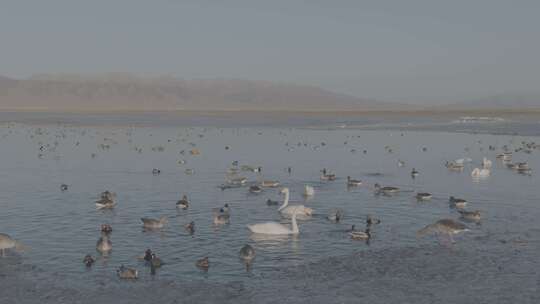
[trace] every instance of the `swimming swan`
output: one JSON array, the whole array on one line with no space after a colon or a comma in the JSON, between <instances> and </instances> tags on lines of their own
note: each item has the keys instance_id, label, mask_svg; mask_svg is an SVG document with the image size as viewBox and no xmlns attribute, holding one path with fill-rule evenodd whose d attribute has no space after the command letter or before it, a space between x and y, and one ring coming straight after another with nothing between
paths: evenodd
<instances>
[{"instance_id":1,"label":"swimming swan","mask_svg":"<svg viewBox=\"0 0 540 304\"><path fill-rule=\"evenodd\" d=\"M293 212L291 227L290 229L288 225L284 225L276 222L269 222L250 225L247 226L250 231L255 234L276 235L295 235L299 234L299 230L296 219L297 212Z\"/></svg>"},{"instance_id":2,"label":"swimming swan","mask_svg":"<svg viewBox=\"0 0 540 304\"><path fill-rule=\"evenodd\" d=\"M481 169L480 168L476 168L471 172L471 176L474 178L481 178L490 176L490 170L485 168Z\"/></svg>"},{"instance_id":3,"label":"swimming swan","mask_svg":"<svg viewBox=\"0 0 540 304\"><path fill-rule=\"evenodd\" d=\"M289 189L287 188L283 188L280 192L280 193L285 195L284 201L282 205L278 208L278 210L282 216L289 217L291 217L296 211L300 217L302 217L311 216L313 212L312 208L305 207L304 205L294 205L290 206L288 205L289 201Z\"/></svg>"}]
</instances>

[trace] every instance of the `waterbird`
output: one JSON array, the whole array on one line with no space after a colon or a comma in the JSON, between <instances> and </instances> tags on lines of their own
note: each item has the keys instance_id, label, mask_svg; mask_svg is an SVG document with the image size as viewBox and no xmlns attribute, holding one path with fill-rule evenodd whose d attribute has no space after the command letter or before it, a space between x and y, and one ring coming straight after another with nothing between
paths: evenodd
<instances>
[{"instance_id":1,"label":"waterbird","mask_svg":"<svg viewBox=\"0 0 540 304\"><path fill-rule=\"evenodd\" d=\"M275 222L257 223L259 224L247 225L247 226L250 231L255 234L278 235L295 235L299 234L299 230L296 219L297 213L298 212L294 212L292 216L291 227Z\"/></svg>"},{"instance_id":2,"label":"waterbird","mask_svg":"<svg viewBox=\"0 0 540 304\"><path fill-rule=\"evenodd\" d=\"M107 224L102 224L101 227L101 232L105 234L110 234L112 232L112 228L111 225Z\"/></svg>"},{"instance_id":3,"label":"waterbird","mask_svg":"<svg viewBox=\"0 0 540 304\"><path fill-rule=\"evenodd\" d=\"M338 208L335 208L330 211L327 217L328 220L332 221L337 223L338 222L343 218L344 214L343 210Z\"/></svg>"},{"instance_id":4,"label":"waterbird","mask_svg":"<svg viewBox=\"0 0 540 304\"><path fill-rule=\"evenodd\" d=\"M207 256L196 261L196 265L197 267L202 269L206 271L207 271L210 265L209 263L209 259Z\"/></svg>"},{"instance_id":5,"label":"waterbird","mask_svg":"<svg viewBox=\"0 0 540 304\"><path fill-rule=\"evenodd\" d=\"M349 236L354 240L369 240L371 237L371 233L369 228L365 228L367 229L364 231L359 231L355 230L355 226L354 225L351 227L351 231L349 232Z\"/></svg>"},{"instance_id":6,"label":"waterbird","mask_svg":"<svg viewBox=\"0 0 540 304\"><path fill-rule=\"evenodd\" d=\"M459 210L458 211L463 219L471 221L480 221L481 217L480 211L477 210L473 211Z\"/></svg>"},{"instance_id":7,"label":"waterbird","mask_svg":"<svg viewBox=\"0 0 540 304\"><path fill-rule=\"evenodd\" d=\"M97 209L110 209L114 208L116 204L115 200L116 196L116 194L107 190L108 191L105 191L100 194L100 198L99 200L95 202Z\"/></svg>"},{"instance_id":8,"label":"waterbird","mask_svg":"<svg viewBox=\"0 0 540 304\"><path fill-rule=\"evenodd\" d=\"M84 257L83 262L86 266L87 267L91 267L95 261L95 259L89 254L88 254Z\"/></svg>"},{"instance_id":9,"label":"waterbird","mask_svg":"<svg viewBox=\"0 0 540 304\"><path fill-rule=\"evenodd\" d=\"M168 221L167 217L163 216L162 217L158 219L150 218L141 218L142 224L143 222L143 227L149 229L161 229Z\"/></svg>"},{"instance_id":10,"label":"waterbird","mask_svg":"<svg viewBox=\"0 0 540 304\"><path fill-rule=\"evenodd\" d=\"M102 254L106 255L107 254L112 250L112 243L107 235L102 235L104 236L100 237L96 244L96 250Z\"/></svg>"},{"instance_id":11,"label":"waterbird","mask_svg":"<svg viewBox=\"0 0 540 304\"><path fill-rule=\"evenodd\" d=\"M244 260L244 262L248 263L252 261L255 257L255 249L251 246L249 244L245 244L240 250L239 254L240 258Z\"/></svg>"},{"instance_id":12,"label":"waterbird","mask_svg":"<svg viewBox=\"0 0 540 304\"><path fill-rule=\"evenodd\" d=\"M136 269L132 268L128 268L123 265L121 265L117 270L117 274L120 279L137 279L138 277L138 272Z\"/></svg>"},{"instance_id":13,"label":"waterbird","mask_svg":"<svg viewBox=\"0 0 540 304\"><path fill-rule=\"evenodd\" d=\"M314 196L315 191L313 187L311 185L305 184L304 187L304 193L303 193L305 197L310 197Z\"/></svg>"},{"instance_id":14,"label":"waterbird","mask_svg":"<svg viewBox=\"0 0 540 304\"><path fill-rule=\"evenodd\" d=\"M362 185L362 181L360 180L353 179L349 176L347 176L347 186L353 187Z\"/></svg>"},{"instance_id":15,"label":"waterbird","mask_svg":"<svg viewBox=\"0 0 540 304\"><path fill-rule=\"evenodd\" d=\"M262 191L261 187L260 187L256 185L253 185L249 187L249 192L251 193L258 194L256 193L261 193Z\"/></svg>"},{"instance_id":16,"label":"waterbird","mask_svg":"<svg viewBox=\"0 0 540 304\"><path fill-rule=\"evenodd\" d=\"M381 187L377 182L374 186L376 193L390 194L399 192L399 188L391 186L389 186Z\"/></svg>"},{"instance_id":17,"label":"waterbird","mask_svg":"<svg viewBox=\"0 0 540 304\"><path fill-rule=\"evenodd\" d=\"M419 171L417 171L414 167L411 171L411 177L414 178L418 176L419 175Z\"/></svg>"},{"instance_id":18,"label":"waterbird","mask_svg":"<svg viewBox=\"0 0 540 304\"><path fill-rule=\"evenodd\" d=\"M195 225L194 221L192 221L188 224L187 224L184 226L187 231L191 234L194 234L195 230Z\"/></svg>"},{"instance_id":19,"label":"waterbird","mask_svg":"<svg viewBox=\"0 0 540 304\"><path fill-rule=\"evenodd\" d=\"M63 191L67 191L68 189L68 185L66 184L61 184L60 188L62 192Z\"/></svg>"},{"instance_id":20,"label":"waterbird","mask_svg":"<svg viewBox=\"0 0 540 304\"><path fill-rule=\"evenodd\" d=\"M282 216L288 217L292 216L293 213L297 213L302 217L311 216L313 212L312 208L305 207L304 205L293 205L289 206L289 199L290 193L288 188L283 188L280 192L280 194L284 194L284 201L282 205L278 208L278 213L279 211Z\"/></svg>"},{"instance_id":21,"label":"waterbird","mask_svg":"<svg viewBox=\"0 0 540 304\"><path fill-rule=\"evenodd\" d=\"M448 236L453 243L454 241L452 235L467 231L469 230L467 226L461 223L455 221L451 219L442 219L428 225L421 229L417 233L417 237L421 237L427 234L431 233L444 234Z\"/></svg>"},{"instance_id":22,"label":"waterbird","mask_svg":"<svg viewBox=\"0 0 540 304\"><path fill-rule=\"evenodd\" d=\"M0 233L0 257L4 257L5 255L5 250L14 248L16 250L20 251L24 248L23 247L20 243L15 240L8 235L3 233Z\"/></svg>"},{"instance_id":23,"label":"waterbird","mask_svg":"<svg viewBox=\"0 0 540 304\"><path fill-rule=\"evenodd\" d=\"M450 206L456 208L462 209L463 208L467 205L468 202L464 199L458 198L453 197L455 196L450 196L449 201Z\"/></svg>"},{"instance_id":24,"label":"waterbird","mask_svg":"<svg viewBox=\"0 0 540 304\"><path fill-rule=\"evenodd\" d=\"M371 227L373 225L380 224L382 220L374 218L371 215L367 215L366 218L366 225L367 227Z\"/></svg>"},{"instance_id":25,"label":"waterbird","mask_svg":"<svg viewBox=\"0 0 540 304\"><path fill-rule=\"evenodd\" d=\"M430 200L432 198L432 194L430 193L424 192L420 192L416 194L416 199L420 201L420 200L427 201L425 200Z\"/></svg>"},{"instance_id":26,"label":"waterbird","mask_svg":"<svg viewBox=\"0 0 540 304\"><path fill-rule=\"evenodd\" d=\"M189 203L188 199L186 195L183 195L182 199L177 202L176 205L177 208L181 208L185 210L186 209L189 207Z\"/></svg>"}]
</instances>

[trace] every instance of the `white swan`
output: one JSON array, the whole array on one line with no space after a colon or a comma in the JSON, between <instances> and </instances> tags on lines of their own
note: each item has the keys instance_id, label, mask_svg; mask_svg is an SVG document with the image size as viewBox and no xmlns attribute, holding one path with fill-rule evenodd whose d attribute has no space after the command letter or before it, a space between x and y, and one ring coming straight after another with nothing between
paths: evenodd
<instances>
[{"instance_id":1,"label":"white swan","mask_svg":"<svg viewBox=\"0 0 540 304\"><path fill-rule=\"evenodd\" d=\"M471 175L472 177L477 178L486 177L490 176L490 170L488 169L482 168L484 169L476 168L472 171Z\"/></svg>"},{"instance_id":2,"label":"white swan","mask_svg":"<svg viewBox=\"0 0 540 304\"><path fill-rule=\"evenodd\" d=\"M305 207L304 205L294 205L290 206L288 205L289 201L289 189L287 188L283 188L280 192L280 193L285 195L284 201L282 205L278 208L278 210L282 216L286 217L290 217L295 213L296 213L301 217L311 216L313 212L312 208Z\"/></svg>"},{"instance_id":3,"label":"white swan","mask_svg":"<svg viewBox=\"0 0 540 304\"><path fill-rule=\"evenodd\" d=\"M309 197L314 196L315 191L313 187L307 184L305 184L304 187L304 196Z\"/></svg>"},{"instance_id":4,"label":"white swan","mask_svg":"<svg viewBox=\"0 0 540 304\"><path fill-rule=\"evenodd\" d=\"M247 225L248 229L254 234L275 235L295 235L299 234L299 230L296 219L297 212L293 212L292 219L291 227L275 222L269 222L250 225Z\"/></svg>"}]
</instances>

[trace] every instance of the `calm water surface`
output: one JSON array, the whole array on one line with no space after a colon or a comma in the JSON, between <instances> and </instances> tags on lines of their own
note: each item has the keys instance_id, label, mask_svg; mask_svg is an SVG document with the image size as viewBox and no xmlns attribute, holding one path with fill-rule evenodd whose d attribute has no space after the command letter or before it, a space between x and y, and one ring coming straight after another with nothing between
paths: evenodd
<instances>
[{"instance_id":1,"label":"calm water surface","mask_svg":"<svg viewBox=\"0 0 540 304\"><path fill-rule=\"evenodd\" d=\"M21 303L135 303L153 301L173 302L240 303L314 302L319 303L410 303L455 302L538 303L540 294L540 209L539 180L535 170L531 175L519 175L494 159L504 145L519 147L522 141L539 141L533 136L451 133L437 130L401 131L383 129L279 127L275 126L219 127L159 125L142 127L4 123L0 127L0 230L29 247L24 253L11 253L0 261L1 303L17 297ZM278 180L291 190L291 201L312 207L316 212L311 219L299 222L300 236L275 239L252 237L245 225L267 221L289 222L281 219L274 206L266 206L266 199L281 200L277 189L266 189L260 194L249 194L247 187L223 190L219 188L232 161L263 168L261 173L240 172L252 182L264 179ZM456 245L445 247L434 237L416 238L416 230L441 218L459 219L458 213L447 205L449 195L468 199L470 210L481 210L483 218L480 224L466 223L472 231L456 237ZM345 231L353 224L362 227L368 213L382 220L373 230L373 237L369 243L351 240ZM113 252L104 258L94 250L102 223L112 224ZM136 258L150 247L167 263L154 275ZM113 211L96 210L94 202L104 190L116 191L118 204ZM469 174L485 155L494 162L491 177L474 181ZM212 209L226 203L231 206L231 224L216 226L212 222ZM170 222L161 231L143 231L139 218L167 216ZM245 244L251 244L258 253L252 268L248 272L238 257L238 251ZM135 282L118 281L115 270L121 264L139 269L140 279ZM514 153L514 161L527 161L533 169L540 168L540 150ZM469 156L473 161L461 172L449 172L443 162ZM373 183L400 187L403 191L393 196L378 196L373 193ZM327 221L326 216L332 208L343 208L346 218L338 224ZM319 178L321 168L328 168L339 176L335 182L321 182ZM183 194L188 195L192 204L188 210L176 210L175 203ZM195 268L195 260L208 255L211 265L208 273ZM434 197L430 202L419 203L413 198L417 191L432 192ZM305 183L313 185L317 194L305 201L301 191ZM92 269L85 269L81 259L89 253L98 258ZM362 186L348 189L345 184L347 175L365 182ZM195 221L196 231L192 236L182 227L191 221ZM421 172L415 180L409 174L413 167ZM187 152L195 147L202 152L196 157ZM69 191L59 191L62 183L69 184ZM160 168L161 175L152 175L152 168ZM405 161L405 167L398 167L397 159ZM194 175L185 174L185 169L194 169ZM489 152L488 145L498 148Z\"/></svg>"}]
</instances>

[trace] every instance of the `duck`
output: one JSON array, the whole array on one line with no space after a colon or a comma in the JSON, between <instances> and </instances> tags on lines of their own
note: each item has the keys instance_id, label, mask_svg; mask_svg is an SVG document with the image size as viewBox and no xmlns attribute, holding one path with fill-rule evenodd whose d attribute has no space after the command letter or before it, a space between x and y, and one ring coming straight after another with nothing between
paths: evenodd
<instances>
[{"instance_id":1,"label":"duck","mask_svg":"<svg viewBox=\"0 0 540 304\"><path fill-rule=\"evenodd\" d=\"M458 211L463 219L471 221L480 221L481 217L480 211L477 210L473 211L459 210Z\"/></svg>"},{"instance_id":2,"label":"duck","mask_svg":"<svg viewBox=\"0 0 540 304\"><path fill-rule=\"evenodd\" d=\"M463 163L448 162L448 160L445 165L449 170L458 171L459 171L463 170L464 166Z\"/></svg>"},{"instance_id":3,"label":"duck","mask_svg":"<svg viewBox=\"0 0 540 304\"><path fill-rule=\"evenodd\" d=\"M249 263L255 258L256 253L254 248L248 244L245 244L240 250L239 255L242 260L244 260L244 262Z\"/></svg>"},{"instance_id":4,"label":"duck","mask_svg":"<svg viewBox=\"0 0 540 304\"><path fill-rule=\"evenodd\" d=\"M261 188L262 187L274 188L279 187L280 184L279 181L265 180L263 180L260 184Z\"/></svg>"},{"instance_id":5,"label":"duck","mask_svg":"<svg viewBox=\"0 0 540 304\"><path fill-rule=\"evenodd\" d=\"M221 208L215 212L214 213L213 217L213 221L215 225L225 224L229 223L230 219L230 214L228 204L224 204L226 205L222 208Z\"/></svg>"},{"instance_id":6,"label":"duck","mask_svg":"<svg viewBox=\"0 0 540 304\"><path fill-rule=\"evenodd\" d=\"M194 221L192 221L188 224L187 224L184 226L187 231L192 235L194 234L195 230L195 225Z\"/></svg>"},{"instance_id":7,"label":"duck","mask_svg":"<svg viewBox=\"0 0 540 304\"><path fill-rule=\"evenodd\" d=\"M111 225L107 224L102 224L101 227L101 232L105 234L109 234L112 233L112 229Z\"/></svg>"},{"instance_id":8,"label":"duck","mask_svg":"<svg viewBox=\"0 0 540 304\"><path fill-rule=\"evenodd\" d=\"M158 219L148 218L141 218L142 224L143 222L143 227L147 229L160 229L164 227L164 226L168 221L167 217L163 216L162 217Z\"/></svg>"},{"instance_id":9,"label":"duck","mask_svg":"<svg viewBox=\"0 0 540 304\"><path fill-rule=\"evenodd\" d=\"M104 236L100 237L96 244L96 250L102 254L106 255L107 254L112 250L112 243L107 235L102 235Z\"/></svg>"},{"instance_id":10,"label":"duck","mask_svg":"<svg viewBox=\"0 0 540 304\"><path fill-rule=\"evenodd\" d=\"M361 180L351 179L351 177L349 176L347 176L347 186L352 187L358 186L362 185L362 181Z\"/></svg>"},{"instance_id":11,"label":"duck","mask_svg":"<svg viewBox=\"0 0 540 304\"><path fill-rule=\"evenodd\" d=\"M137 279L138 277L138 272L136 269L132 268L128 268L123 265L121 265L117 270L117 274L120 279Z\"/></svg>"},{"instance_id":12,"label":"duck","mask_svg":"<svg viewBox=\"0 0 540 304\"><path fill-rule=\"evenodd\" d=\"M327 172L326 168L325 167L322 171L321 180L326 181L334 181L336 179L336 175Z\"/></svg>"},{"instance_id":13,"label":"duck","mask_svg":"<svg viewBox=\"0 0 540 304\"><path fill-rule=\"evenodd\" d=\"M432 198L432 194L430 193L424 192L420 192L416 194L416 199L420 201L420 200L427 201L425 200L430 200Z\"/></svg>"},{"instance_id":14,"label":"duck","mask_svg":"<svg viewBox=\"0 0 540 304\"><path fill-rule=\"evenodd\" d=\"M404 167L405 166L405 162L401 160L398 160L397 163L398 167Z\"/></svg>"},{"instance_id":15,"label":"duck","mask_svg":"<svg viewBox=\"0 0 540 304\"><path fill-rule=\"evenodd\" d=\"M145 252L142 258L144 260L147 262L150 262L152 260L152 256L153 252L148 248Z\"/></svg>"},{"instance_id":16,"label":"duck","mask_svg":"<svg viewBox=\"0 0 540 304\"><path fill-rule=\"evenodd\" d=\"M455 196L450 196L449 201L451 207L460 208L458 209L464 208L467 204L468 203L466 200L458 198L453 197Z\"/></svg>"},{"instance_id":17,"label":"duck","mask_svg":"<svg viewBox=\"0 0 540 304\"><path fill-rule=\"evenodd\" d=\"M329 220L337 223L338 222L343 218L344 214L342 209L336 208L337 209L332 209L328 215L327 218Z\"/></svg>"},{"instance_id":18,"label":"duck","mask_svg":"<svg viewBox=\"0 0 540 304\"><path fill-rule=\"evenodd\" d=\"M267 199L266 203L268 206L272 206L279 205L279 203L280 202L276 201L270 199Z\"/></svg>"},{"instance_id":19,"label":"duck","mask_svg":"<svg viewBox=\"0 0 540 304\"><path fill-rule=\"evenodd\" d=\"M452 242L454 242L452 235L464 232L469 231L469 228L465 225L461 223L455 221L451 219L441 219L432 224L430 224L421 229L417 231L417 237L421 237L427 234L432 233L445 234L449 236Z\"/></svg>"},{"instance_id":20,"label":"duck","mask_svg":"<svg viewBox=\"0 0 540 304\"><path fill-rule=\"evenodd\" d=\"M69 190L68 189L68 185L66 184L61 184L60 188L62 192L65 191Z\"/></svg>"},{"instance_id":21,"label":"duck","mask_svg":"<svg viewBox=\"0 0 540 304\"><path fill-rule=\"evenodd\" d=\"M261 187L260 187L256 185L253 185L249 187L249 192L252 193L257 194L262 192L262 191Z\"/></svg>"},{"instance_id":22,"label":"duck","mask_svg":"<svg viewBox=\"0 0 540 304\"><path fill-rule=\"evenodd\" d=\"M99 209L111 209L115 207L116 203L115 200L116 196L115 192L105 191L100 194L100 200L96 201L95 204L98 210Z\"/></svg>"},{"instance_id":23,"label":"duck","mask_svg":"<svg viewBox=\"0 0 540 304\"><path fill-rule=\"evenodd\" d=\"M414 167L411 171L411 177L414 178L418 176L419 175L419 171L417 171Z\"/></svg>"},{"instance_id":24,"label":"duck","mask_svg":"<svg viewBox=\"0 0 540 304\"><path fill-rule=\"evenodd\" d=\"M162 171L156 168L155 167L152 171L152 174L155 175L159 175L161 172Z\"/></svg>"},{"instance_id":25,"label":"duck","mask_svg":"<svg viewBox=\"0 0 540 304\"><path fill-rule=\"evenodd\" d=\"M207 256L196 261L196 265L197 267L202 269L206 271L207 271L210 265L209 264L209 259Z\"/></svg>"},{"instance_id":26,"label":"duck","mask_svg":"<svg viewBox=\"0 0 540 304\"><path fill-rule=\"evenodd\" d=\"M152 252L150 261L150 266L153 268L159 268L164 264L162 260L154 253L153 254Z\"/></svg>"},{"instance_id":27,"label":"duck","mask_svg":"<svg viewBox=\"0 0 540 304\"><path fill-rule=\"evenodd\" d=\"M8 235L3 233L0 233L0 257L4 257L5 255L5 250L14 248L16 250L22 250L22 245Z\"/></svg>"},{"instance_id":28,"label":"duck","mask_svg":"<svg viewBox=\"0 0 540 304\"><path fill-rule=\"evenodd\" d=\"M95 261L95 259L89 254L88 254L84 257L83 262L88 268L92 266Z\"/></svg>"},{"instance_id":29,"label":"duck","mask_svg":"<svg viewBox=\"0 0 540 304\"><path fill-rule=\"evenodd\" d=\"M367 227L371 227L372 225L376 225L381 223L381 220L379 219L374 218L370 215L367 215L366 218L366 225Z\"/></svg>"},{"instance_id":30,"label":"duck","mask_svg":"<svg viewBox=\"0 0 540 304\"><path fill-rule=\"evenodd\" d=\"M176 207L178 208L185 209L183 210L188 209L189 205L189 203L188 199L186 195L183 195L182 199L178 201L177 200Z\"/></svg>"},{"instance_id":31,"label":"duck","mask_svg":"<svg viewBox=\"0 0 540 304\"><path fill-rule=\"evenodd\" d=\"M371 233L369 228L365 228L367 229L364 231L359 231L355 230L355 226L353 225L350 232L349 231L349 236L354 240L369 240L371 237Z\"/></svg>"},{"instance_id":32,"label":"duck","mask_svg":"<svg viewBox=\"0 0 540 304\"><path fill-rule=\"evenodd\" d=\"M311 185L305 184L304 187L304 191L303 195L306 197L310 197L314 196L315 191L313 187Z\"/></svg>"},{"instance_id":33,"label":"duck","mask_svg":"<svg viewBox=\"0 0 540 304\"><path fill-rule=\"evenodd\" d=\"M381 187L377 182L374 186L376 191L376 193L390 194L399 192L400 189L396 187L389 186Z\"/></svg>"},{"instance_id":34,"label":"duck","mask_svg":"<svg viewBox=\"0 0 540 304\"><path fill-rule=\"evenodd\" d=\"M280 192L280 194L284 194L284 201L282 205L278 208L278 212L283 216L287 217L291 217L294 213L296 213L301 217L306 217L311 216L313 212L312 208L305 207L304 205L293 205L289 206L289 197L290 193L288 188L283 188Z\"/></svg>"},{"instance_id":35,"label":"duck","mask_svg":"<svg viewBox=\"0 0 540 304\"><path fill-rule=\"evenodd\" d=\"M248 182L246 181L249 180L245 177L234 177L227 180L227 183L231 185L236 185L238 186L243 185Z\"/></svg>"},{"instance_id":36,"label":"duck","mask_svg":"<svg viewBox=\"0 0 540 304\"><path fill-rule=\"evenodd\" d=\"M247 227L253 234L274 235L299 235L299 230L296 219L297 213L298 212L294 212L292 218L291 223L291 227L276 222L272 222L260 223L251 225L247 225Z\"/></svg>"}]
</instances>

